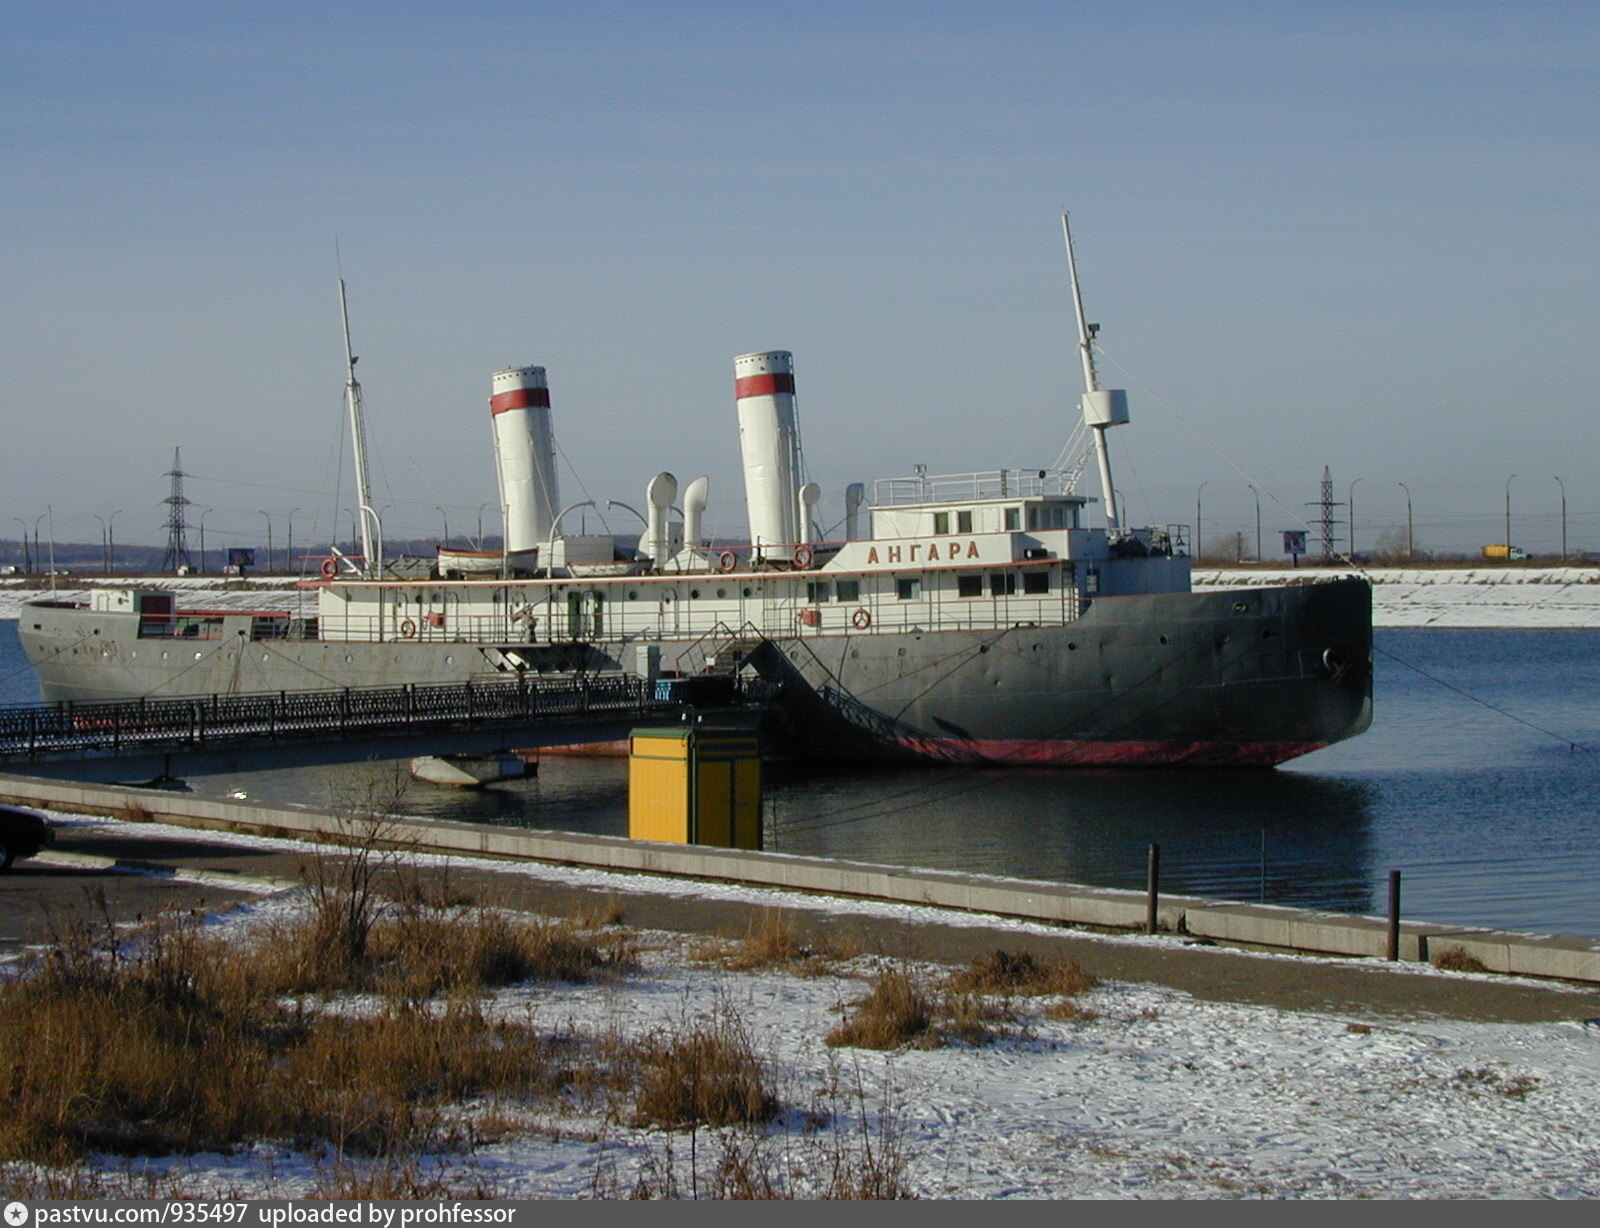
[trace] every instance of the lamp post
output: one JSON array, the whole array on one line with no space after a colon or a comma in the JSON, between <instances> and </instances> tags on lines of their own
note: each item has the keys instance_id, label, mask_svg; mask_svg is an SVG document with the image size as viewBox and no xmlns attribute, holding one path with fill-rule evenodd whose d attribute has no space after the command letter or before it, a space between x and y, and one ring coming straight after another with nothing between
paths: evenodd
<instances>
[{"instance_id":1,"label":"lamp post","mask_svg":"<svg viewBox=\"0 0 1600 1228\"><path fill-rule=\"evenodd\" d=\"M1252 484L1250 488L1255 498L1256 560L1259 564L1262 560L1262 525L1259 492L1256 486Z\"/></svg>"},{"instance_id":2,"label":"lamp post","mask_svg":"<svg viewBox=\"0 0 1600 1228\"><path fill-rule=\"evenodd\" d=\"M29 544L27 521L19 517L12 517L21 527L21 534L24 551L24 574L32 574L33 570L32 554Z\"/></svg>"},{"instance_id":3,"label":"lamp post","mask_svg":"<svg viewBox=\"0 0 1600 1228\"><path fill-rule=\"evenodd\" d=\"M1506 562L1510 562L1512 545L1511 522L1511 499L1510 490L1512 480L1518 475L1514 473L1507 478L1505 486L1505 509L1504 513L1505 525Z\"/></svg>"},{"instance_id":4,"label":"lamp post","mask_svg":"<svg viewBox=\"0 0 1600 1228\"><path fill-rule=\"evenodd\" d=\"M444 535L443 546L448 547L450 539L450 535L447 514L441 505L433 505L440 513L443 521Z\"/></svg>"},{"instance_id":5,"label":"lamp post","mask_svg":"<svg viewBox=\"0 0 1600 1228\"><path fill-rule=\"evenodd\" d=\"M286 553L286 565L290 575L298 574L298 569L294 563L293 548L293 517L301 508L295 507L288 512L288 518Z\"/></svg>"},{"instance_id":6,"label":"lamp post","mask_svg":"<svg viewBox=\"0 0 1600 1228\"><path fill-rule=\"evenodd\" d=\"M260 511L266 520L267 528L267 541L266 564L264 570L264 574L271 574L273 567L273 541L271 516L265 511Z\"/></svg>"},{"instance_id":7,"label":"lamp post","mask_svg":"<svg viewBox=\"0 0 1600 1228\"><path fill-rule=\"evenodd\" d=\"M51 513L47 505L47 512L36 517L33 522L33 551L35 566L42 572L46 570L44 554L40 546L39 526Z\"/></svg>"},{"instance_id":8,"label":"lamp post","mask_svg":"<svg viewBox=\"0 0 1600 1228\"><path fill-rule=\"evenodd\" d=\"M483 517L485 509L493 505L492 501L487 501L479 505L478 516L477 547L481 552L484 548L483 525Z\"/></svg>"},{"instance_id":9,"label":"lamp post","mask_svg":"<svg viewBox=\"0 0 1600 1228\"><path fill-rule=\"evenodd\" d=\"M110 574L110 569L109 553L107 544L108 536L107 523L105 519L98 514L91 514L93 518L100 522L102 533L102 574Z\"/></svg>"},{"instance_id":10,"label":"lamp post","mask_svg":"<svg viewBox=\"0 0 1600 1228\"><path fill-rule=\"evenodd\" d=\"M1409 489L1404 482L1397 483L1405 493L1407 512L1407 535L1406 539L1407 545L1406 554L1408 563L1414 560L1414 546L1412 501Z\"/></svg>"},{"instance_id":11,"label":"lamp post","mask_svg":"<svg viewBox=\"0 0 1600 1228\"><path fill-rule=\"evenodd\" d=\"M1353 563L1356 552L1356 522L1354 496L1355 487L1363 479L1358 477L1349 484L1348 503L1350 518L1348 539L1350 548L1349 552Z\"/></svg>"},{"instance_id":12,"label":"lamp post","mask_svg":"<svg viewBox=\"0 0 1600 1228\"><path fill-rule=\"evenodd\" d=\"M1560 490L1561 542L1561 559L1564 564L1568 556L1567 531L1567 505L1564 484L1558 475L1553 478L1557 483Z\"/></svg>"},{"instance_id":13,"label":"lamp post","mask_svg":"<svg viewBox=\"0 0 1600 1228\"><path fill-rule=\"evenodd\" d=\"M208 507L201 510L199 518L199 537L200 551L199 570L202 575L206 574L205 518L205 516L215 508Z\"/></svg>"},{"instance_id":14,"label":"lamp post","mask_svg":"<svg viewBox=\"0 0 1600 1228\"><path fill-rule=\"evenodd\" d=\"M1197 489L1196 502L1195 533L1195 541L1192 555L1198 561L1201 557L1203 546L1202 522L1201 511L1202 507L1201 496L1208 481L1202 481Z\"/></svg>"}]
</instances>

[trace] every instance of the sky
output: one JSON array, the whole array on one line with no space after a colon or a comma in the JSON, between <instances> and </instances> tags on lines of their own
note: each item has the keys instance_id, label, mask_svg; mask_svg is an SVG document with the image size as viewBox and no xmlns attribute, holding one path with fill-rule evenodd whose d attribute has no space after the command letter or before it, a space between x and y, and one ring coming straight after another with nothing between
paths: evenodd
<instances>
[{"instance_id":1,"label":"sky","mask_svg":"<svg viewBox=\"0 0 1600 1228\"><path fill-rule=\"evenodd\" d=\"M517 364L547 367L562 463L561 500L642 503L652 473L711 476L710 533L745 531L731 359L754 349L793 350L808 473L824 487L823 526L838 520L845 483L896 475L1050 466L1071 429L1081 385L1059 215L1069 209L1087 310L1100 327L1102 384L1129 389L1132 421L1112 434L1115 481L1132 522L1195 524L1254 553L1257 493L1267 553L1310 512L1326 464L1362 551L1404 533L1409 492L1417 549L1460 550L1503 539L1508 490L1515 542L1536 553L1559 549L1563 485L1571 551L1600 551L1600 476L1596 476L1600 7L1590 3L1164 3L634 3L117 3L11 0L0 45L0 414L8 428L0 539L44 520L60 541L163 543L173 450L181 447L191 536L204 511L210 548L350 533L338 278L346 279L386 537L493 534L499 509L486 403L492 371Z\"/></svg>"}]
</instances>

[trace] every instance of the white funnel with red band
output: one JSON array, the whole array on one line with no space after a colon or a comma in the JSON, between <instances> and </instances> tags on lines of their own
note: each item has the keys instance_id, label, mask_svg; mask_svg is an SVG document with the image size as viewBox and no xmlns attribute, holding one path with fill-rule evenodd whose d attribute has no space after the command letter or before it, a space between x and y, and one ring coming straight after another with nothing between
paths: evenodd
<instances>
[{"instance_id":1,"label":"white funnel with red band","mask_svg":"<svg viewBox=\"0 0 1600 1228\"><path fill-rule=\"evenodd\" d=\"M802 540L799 519L799 494L801 483L801 449L795 407L795 386L791 353L784 350L741 355L734 360L737 405L750 537L755 559L788 559L796 544Z\"/></svg>"},{"instance_id":2,"label":"white funnel with red band","mask_svg":"<svg viewBox=\"0 0 1600 1228\"><path fill-rule=\"evenodd\" d=\"M548 540L554 524L558 499L558 488L550 405L545 368L523 367L498 371L492 378L491 412L499 489L505 520L505 549L510 555L537 549Z\"/></svg>"}]
</instances>

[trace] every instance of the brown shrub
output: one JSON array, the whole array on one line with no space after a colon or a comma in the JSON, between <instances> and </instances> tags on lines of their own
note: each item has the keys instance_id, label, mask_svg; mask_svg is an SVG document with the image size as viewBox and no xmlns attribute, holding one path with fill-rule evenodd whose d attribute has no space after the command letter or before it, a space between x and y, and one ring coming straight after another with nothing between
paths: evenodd
<instances>
[{"instance_id":1,"label":"brown shrub","mask_svg":"<svg viewBox=\"0 0 1600 1228\"><path fill-rule=\"evenodd\" d=\"M890 969L875 977L866 996L846 1008L844 1021L826 1036L826 1044L835 1047L853 1047L886 1050L909 1045L932 1047L938 1043L933 1030L933 1006L925 990L906 969Z\"/></svg>"},{"instance_id":2,"label":"brown shrub","mask_svg":"<svg viewBox=\"0 0 1600 1228\"><path fill-rule=\"evenodd\" d=\"M947 977L946 986L956 992L1031 996L1048 995L1074 996L1095 988L1099 982L1070 957L1038 961L1030 953L996 950L991 955L975 960L966 968Z\"/></svg>"},{"instance_id":3,"label":"brown shrub","mask_svg":"<svg viewBox=\"0 0 1600 1228\"><path fill-rule=\"evenodd\" d=\"M725 1010L714 1019L689 1025L673 1033L658 1033L632 1047L631 1057L636 1076L633 1094L633 1125L676 1129L764 1122L775 1116L779 1104L765 1083L765 1075L742 1020Z\"/></svg>"},{"instance_id":4,"label":"brown shrub","mask_svg":"<svg viewBox=\"0 0 1600 1228\"><path fill-rule=\"evenodd\" d=\"M1452 971L1476 973L1484 973L1488 971L1487 966L1480 960L1466 951L1460 944L1454 944L1441 949L1433 958L1431 962L1438 968Z\"/></svg>"}]
</instances>

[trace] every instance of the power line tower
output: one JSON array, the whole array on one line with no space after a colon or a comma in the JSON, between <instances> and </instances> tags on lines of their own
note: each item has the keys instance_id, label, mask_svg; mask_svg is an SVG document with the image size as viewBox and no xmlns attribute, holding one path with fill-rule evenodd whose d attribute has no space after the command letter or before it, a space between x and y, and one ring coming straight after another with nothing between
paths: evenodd
<instances>
[{"instance_id":1,"label":"power line tower","mask_svg":"<svg viewBox=\"0 0 1600 1228\"><path fill-rule=\"evenodd\" d=\"M1319 523L1320 551L1322 559L1330 560L1335 556L1334 533L1335 526L1344 523L1335 516L1335 509L1344 505L1334 499L1334 486L1330 467L1325 465L1322 476L1319 500L1307 505L1319 510Z\"/></svg>"},{"instance_id":2,"label":"power line tower","mask_svg":"<svg viewBox=\"0 0 1600 1228\"><path fill-rule=\"evenodd\" d=\"M186 475L181 468L181 450L175 447L173 468L167 473L171 481L170 494L164 501L169 508L167 525L168 531L168 543L161 567L161 571L178 574L181 568L189 568L193 564L186 545L186 507L192 502L183 495L183 480Z\"/></svg>"}]
</instances>

